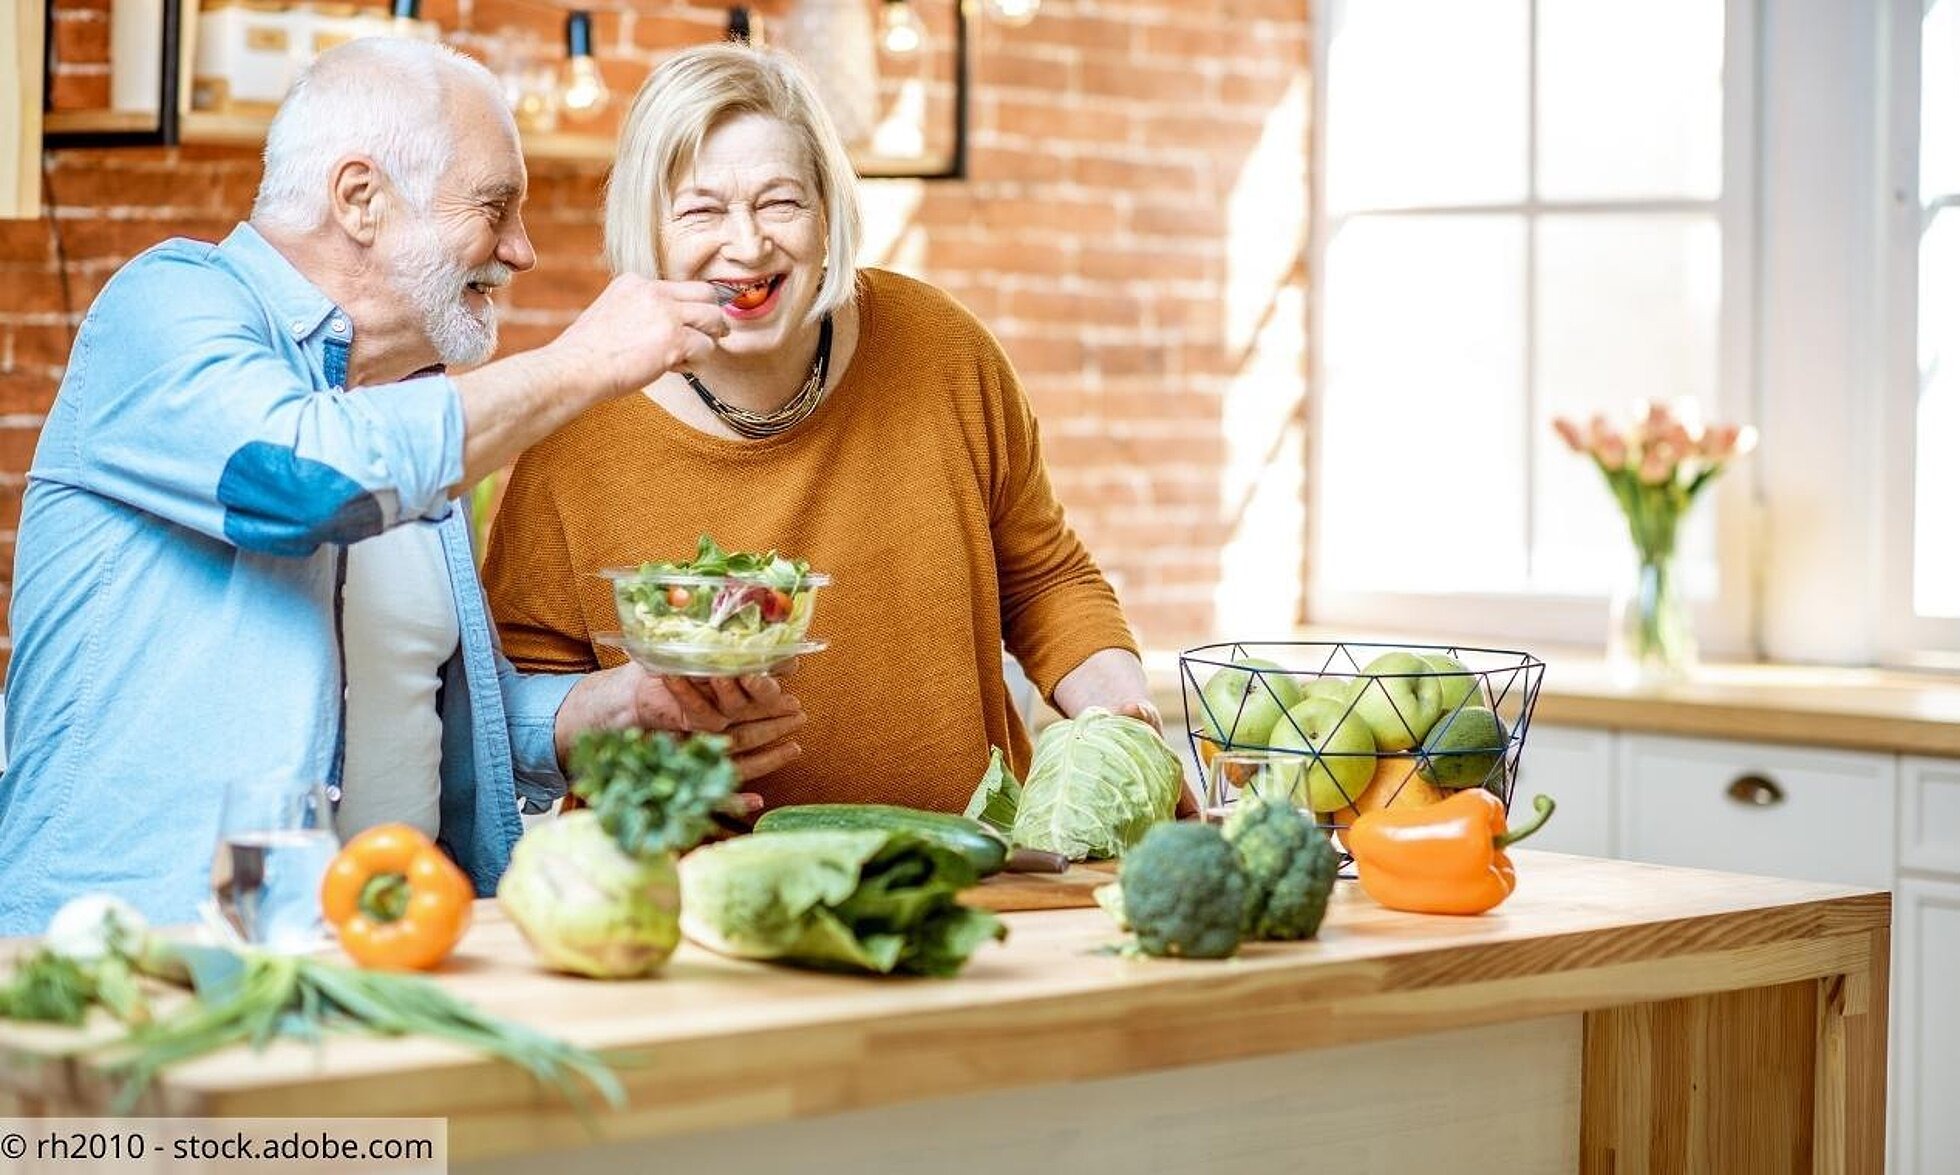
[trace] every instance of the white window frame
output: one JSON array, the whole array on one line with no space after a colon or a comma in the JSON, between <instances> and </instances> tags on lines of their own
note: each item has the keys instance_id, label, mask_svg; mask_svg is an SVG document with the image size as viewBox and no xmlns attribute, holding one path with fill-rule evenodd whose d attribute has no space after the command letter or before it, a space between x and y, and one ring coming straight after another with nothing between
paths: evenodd
<instances>
[{"instance_id":1,"label":"white window frame","mask_svg":"<svg viewBox=\"0 0 1960 1175\"><path fill-rule=\"evenodd\" d=\"M1446 633L1455 638L1504 638L1581 645L1604 644L1609 598L1524 592L1450 594L1334 591L1319 584L1316 525L1322 430L1316 421L1325 386L1325 257L1331 234L1326 207L1326 114L1331 5L1314 6L1314 107L1310 161L1312 175L1309 255L1310 391L1316 414L1307 452L1313 508L1308 511L1306 616L1312 623L1358 630ZM1665 213L1714 209L1721 234L1722 302L1714 417L1744 420L1755 419L1755 322L1756 4L1751 0L1725 0L1722 189L1717 200L1548 201L1536 199L1537 121L1537 7L1533 0L1529 17L1527 198L1523 203L1369 211L1370 217L1408 213L1490 215ZM1725 474L1701 509L1716 509L1718 599L1696 603L1697 635L1705 653L1732 654L1754 652L1754 476L1749 461ZM1536 232L1527 232L1525 274L1526 414L1535 412L1537 389L1532 346L1536 290ZM1538 446L1557 442L1528 428L1522 462L1527 470Z\"/></svg>"},{"instance_id":2,"label":"white window frame","mask_svg":"<svg viewBox=\"0 0 1960 1175\"><path fill-rule=\"evenodd\" d=\"M1882 450L1891 459L1879 462L1882 548L1878 636L1880 660L1893 666L1949 670L1960 668L1960 619L1922 618L1915 614L1913 592L1915 536L1918 372L1918 263L1922 232L1931 219L1921 207L1919 166L1922 0L1888 0L1885 8L1883 91L1885 97L1882 157L1887 179L1881 259L1884 297ZM1960 215L1960 196L1949 195L1938 202L1948 216Z\"/></svg>"}]
</instances>

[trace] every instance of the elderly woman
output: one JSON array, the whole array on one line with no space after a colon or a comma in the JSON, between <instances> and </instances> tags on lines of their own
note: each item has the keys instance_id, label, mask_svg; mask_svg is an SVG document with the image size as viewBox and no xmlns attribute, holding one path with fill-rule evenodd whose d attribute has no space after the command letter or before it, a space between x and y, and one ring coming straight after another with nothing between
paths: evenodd
<instances>
[{"instance_id":1,"label":"elderly woman","mask_svg":"<svg viewBox=\"0 0 1960 1175\"><path fill-rule=\"evenodd\" d=\"M753 784L769 804L875 801L958 811L974 789L994 745L1025 771L1031 742L1003 681L1003 643L1062 714L1097 705L1158 723L1130 631L1112 590L1064 519L1045 473L1035 420L1011 366L985 327L943 293L915 279L854 265L860 221L852 164L805 76L789 57L733 44L700 47L671 58L641 89L627 117L605 207L606 254L615 271L710 282L722 288L729 330L712 352L631 396L597 407L524 456L514 468L490 539L485 580L507 654L527 670L574 671L618 662L620 654L593 639L619 622L602 567L687 558L704 532L729 550L781 550L832 576L810 631L830 648L802 658L792 686L810 720L797 735L803 754Z\"/></svg>"}]
</instances>

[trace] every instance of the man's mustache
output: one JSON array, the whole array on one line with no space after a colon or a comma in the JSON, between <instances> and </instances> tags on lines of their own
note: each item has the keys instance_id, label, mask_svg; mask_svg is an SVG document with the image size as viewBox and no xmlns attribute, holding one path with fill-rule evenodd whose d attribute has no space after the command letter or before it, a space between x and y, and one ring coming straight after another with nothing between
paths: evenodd
<instances>
[{"instance_id":1,"label":"man's mustache","mask_svg":"<svg viewBox=\"0 0 1960 1175\"><path fill-rule=\"evenodd\" d=\"M469 271L464 277L464 284L478 285L487 289L497 289L509 284L515 274L509 265L492 261Z\"/></svg>"}]
</instances>

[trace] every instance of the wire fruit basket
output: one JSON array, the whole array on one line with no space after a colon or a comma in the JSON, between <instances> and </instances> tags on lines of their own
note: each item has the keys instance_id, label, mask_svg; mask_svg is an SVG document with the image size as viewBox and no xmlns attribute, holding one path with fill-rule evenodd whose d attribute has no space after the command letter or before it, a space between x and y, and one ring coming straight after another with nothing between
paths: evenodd
<instances>
[{"instance_id":1,"label":"wire fruit basket","mask_svg":"<svg viewBox=\"0 0 1960 1175\"><path fill-rule=\"evenodd\" d=\"M1226 642L1195 647L1180 654L1179 672L1186 727L1200 772L1206 819L1221 819L1242 795L1285 796L1343 841L1347 825L1367 810L1431 804L1454 790L1483 786L1510 807L1522 751L1546 665L1530 653L1465 646L1302 641L1298 642Z\"/></svg>"}]
</instances>

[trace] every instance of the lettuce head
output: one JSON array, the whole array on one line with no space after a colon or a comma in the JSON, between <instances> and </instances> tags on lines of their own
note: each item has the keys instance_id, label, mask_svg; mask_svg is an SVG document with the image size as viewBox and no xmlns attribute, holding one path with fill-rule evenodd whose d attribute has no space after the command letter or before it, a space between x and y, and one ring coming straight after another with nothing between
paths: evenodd
<instances>
[{"instance_id":1,"label":"lettuce head","mask_svg":"<svg viewBox=\"0 0 1960 1175\"><path fill-rule=\"evenodd\" d=\"M695 943L725 955L826 969L940 976L955 974L975 949L988 940L1006 937L1006 928L993 914L959 905L956 894L980 880L973 866L958 853L901 833L868 830L764 832L704 847L681 859L682 932Z\"/></svg>"}]
</instances>

